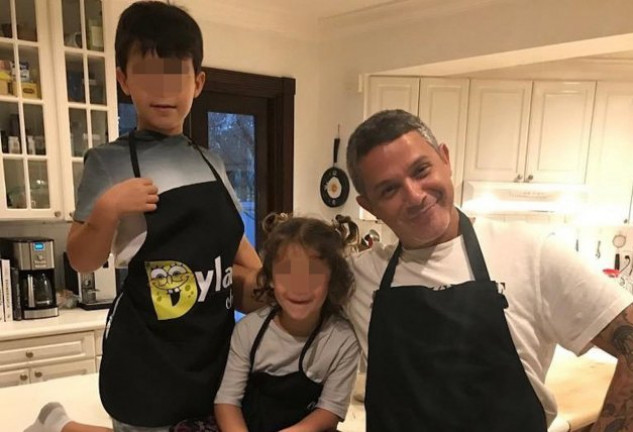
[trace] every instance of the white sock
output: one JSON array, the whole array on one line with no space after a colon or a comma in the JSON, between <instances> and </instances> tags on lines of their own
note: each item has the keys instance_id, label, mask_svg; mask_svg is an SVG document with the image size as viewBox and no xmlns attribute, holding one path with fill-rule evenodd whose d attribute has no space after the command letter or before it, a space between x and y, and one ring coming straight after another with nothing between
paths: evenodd
<instances>
[{"instance_id":1,"label":"white sock","mask_svg":"<svg viewBox=\"0 0 633 432\"><path fill-rule=\"evenodd\" d=\"M61 432L64 426L72 420L67 415L62 405L56 402L51 402L42 407L35 422L23 432Z\"/></svg>"}]
</instances>

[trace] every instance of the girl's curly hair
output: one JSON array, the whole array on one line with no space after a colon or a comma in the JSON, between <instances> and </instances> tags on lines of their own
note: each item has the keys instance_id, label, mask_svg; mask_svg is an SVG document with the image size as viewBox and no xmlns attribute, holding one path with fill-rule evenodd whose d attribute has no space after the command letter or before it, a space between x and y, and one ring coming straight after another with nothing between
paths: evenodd
<instances>
[{"instance_id":1,"label":"girl's curly hair","mask_svg":"<svg viewBox=\"0 0 633 432\"><path fill-rule=\"evenodd\" d=\"M273 264L281 251L290 244L296 244L316 252L320 258L326 263L331 272L330 277L327 296L322 312L326 316L341 312L344 305L352 294L354 278L345 257L347 247L353 248L359 244L358 226L348 217L339 215L329 224L319 219L306 217L293 217L285 213L271 213L262 221L262 229L269 235L261 251L263 265L257 276L257 288L254 296L259 300L272 304L276 304L272 285L273 279Z\"/></svg>"}]
</instances>

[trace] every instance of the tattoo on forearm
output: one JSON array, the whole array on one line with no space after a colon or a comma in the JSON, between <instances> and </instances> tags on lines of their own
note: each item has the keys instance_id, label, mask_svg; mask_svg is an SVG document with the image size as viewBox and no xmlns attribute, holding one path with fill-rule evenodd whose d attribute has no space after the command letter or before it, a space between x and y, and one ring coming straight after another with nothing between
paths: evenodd
<instances>
[{"instance_id":1,"label":"tattoo on forearm","mask_svg":"<svg viewBox=\"0 0 633 432\"><path fill-rule=\"evenodd\" d=\"M629 323L626 325L622 325L615 329L612 336L612 344L618 351L621 354L625 357L629 369L633 370L633 326ZM623 317L625 321L627 317Z\"/></svg>"},{"instance_id":2,"label":"tattoo on forearm","mask_svg":"<svg viewBox=\"0 0 633 432\"><path fill-rule=\"evenodd\" d=\"M625 429L626 424L625 419L617 418L619 419L616 419L610 423L605 427L604 432L620 432Z\"/></svg>"}]
</instances>

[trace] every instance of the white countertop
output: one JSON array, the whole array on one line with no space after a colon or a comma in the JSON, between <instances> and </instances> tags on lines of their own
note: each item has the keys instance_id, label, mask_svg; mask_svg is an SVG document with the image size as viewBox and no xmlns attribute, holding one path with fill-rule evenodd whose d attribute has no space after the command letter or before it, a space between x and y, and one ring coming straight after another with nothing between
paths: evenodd
<instances>
[{"instance_id":1,"label":"white countertop","mask_svg":"<svg viewBox=\"0 0 633 432\"><path fill-rule=\"evenodd\" d=\"M77 422L106 427L111 427L110 419L100 402L98 391L98 373L80 376L63 378L50 381L0 389L0 400L10 402L0 404L0 422L3 431L18 432L22 431L33 422L42 406L49 402L56 401L63 405L70 418ZM339 424L338 429L343 432L365 432L365 414L363 404L353 399L345 421ZM550 427L548 432L565 432L569 430L569 424L558 417Z\"/></svg>"},{"instance_id":2,"label":"white countertop","mask_svg":"<svg viewBox=\"0 0 633 432\"><path fill-rule=\"evenodd\" d=\"M111 427L111 420L100 403L98 388L98 374L85 375L62 378L49 381L4 388L0 388L0 400L4 402L0 403L0 424L3 432L20 432L34 422L40 410L46 403L56 401L63 405L70 418L79 422L107 427Z\"/></svg>"},{"instance_id":3,"label":"white countertop","mask_svg":"<svg viewBox=\"0 0 633 432\"><path fill-rule=\"evenodd\" d=\"M34 421L42 406L49 402L56 401L61 403L73 420L84 423L107 427L111 426L110 420L100 401L98 389L98 373L80 376L68 377L49 381L13 387L0 388L0 422L2 431L20 432ZM40 335L59 332L59 326L71 332L92 329L102 327L105 320L106 311L95 311L71 310L61 314L58 318L38 321L55 323L52 330L41 330L35 326L38 322L34 321L7 323L0 323L0 335L4 336L4 329L11 328L13 335L33 336L35 331ZM345 421L337 428L343 432L365 432L365 414L363 404L353 398ZM616 362L613 358L597 349L593 349L583 356L599 362ZM563 417L557 417L548 432L569 432L569 424ZM562 349L557 349L554 361L562 364L575 358L574 354ZM27 329L22 329L20 324L26 324Z\"/></svg>"},{"instance_id":4,"label":"white countertop","mask_svg":"<svg viewBox=\"0 0 633 432\"><path fill-rule=\"evenodd\" d=\"M102 310L88 311L78 308L74 309L60 309L60 313L58 317L4 322L0 321L0 341L24 338L76 332L104 328L108 311L106 309Z\"/></svg>"}]
</instances>

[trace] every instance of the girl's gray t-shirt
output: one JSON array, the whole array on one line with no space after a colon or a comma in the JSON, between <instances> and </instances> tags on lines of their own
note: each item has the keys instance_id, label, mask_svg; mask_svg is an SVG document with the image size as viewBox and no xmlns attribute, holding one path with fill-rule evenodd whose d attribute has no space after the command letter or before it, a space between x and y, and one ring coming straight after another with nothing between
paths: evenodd
<instances>
[{"instance_id":1,"label":"girl's gray t-shirt","mask_svg":"<svg viewBox=\"0 0 633 432\"><path fill-rule=\"evenodd\" d=\"M156 135L143 131L138 131L134 135L137 149L137 153L141 176L151 179L157 187L159 194L180 187L205 182L216 181L214 174L191 142L183 135L170 136L157 139ZM84 168L82 177L78 188L74 221L85 222L90 215L98 198L113 185L134 177L126 134L115 141L89 150L84 157ZM146 237L146 226L144 213L124 215L119 224L112 246L117 267L126 267L128 263L141 247ZM239 201L227 177L224 165L220 157L207 149L199 148L219 174L237 209L242 210Z\"/></svg>"},{"instance_id":2,"label":"girl's gray t-shirt","mask_svg":"<svg viewBox=\"0 0 633 432\"><path fill-rule=\"evenodd\" d=\"M359 347L350 324L340 316L331 316L324 322L320 331L306 353L303 366L305 374L313 381L323 383L323 389L316 407L327 410L344 420L350 402L350 398L355 382L359 357ZM257 334L271 310L269 306L247 315L237 323L232 336L229 355L222 382L216 396L215 403L241 406L247 382L250 364L250 352ZM308 338L295 338L272 320L261 341L255 356L253 372L264 372L271 375L278 376L293 373L299 370L299 357Z\"/></svg>"}]
</instances>

